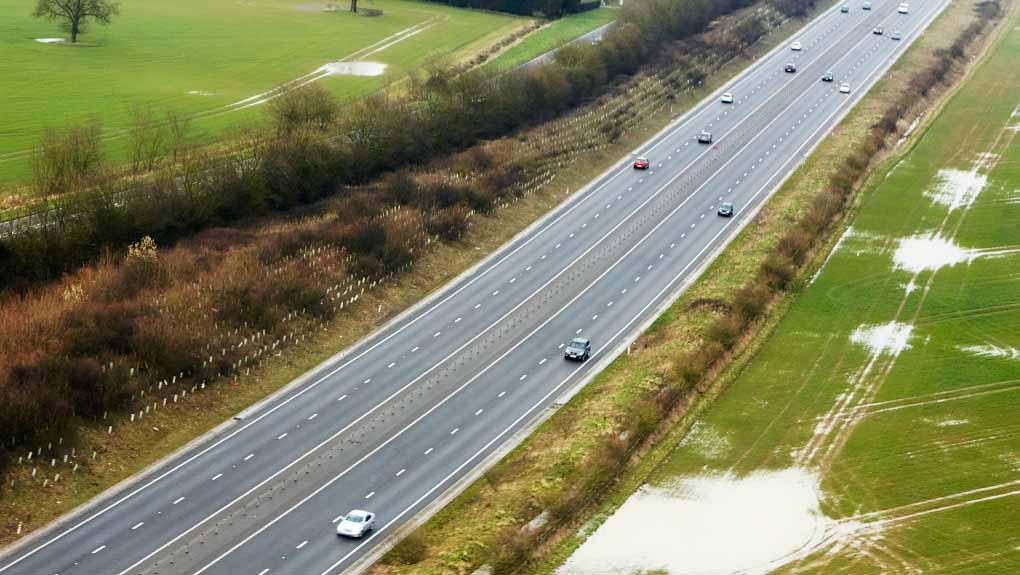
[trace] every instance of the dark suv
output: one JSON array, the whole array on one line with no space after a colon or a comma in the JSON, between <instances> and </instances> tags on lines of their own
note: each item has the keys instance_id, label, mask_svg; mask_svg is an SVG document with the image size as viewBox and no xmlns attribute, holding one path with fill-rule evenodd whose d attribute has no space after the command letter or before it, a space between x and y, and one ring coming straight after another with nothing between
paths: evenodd
<instances>
[{"instance_id":1,"label":"dark suv","mask_svg":"<svg viewBox=\"0 0 1020 575\"><path fill-rule=\"evenodd\" d=\"M784 67L784 71L787 73L795 73L796 71L796 66L795 64L791 62L792 63L787 63Z\"/></svg>"},{"instance_id":2,"label":"dark suv","mask_svg":"<svg viewBox=\"0 0 1020 575\"><path fill-rule=\"evenodd\" d=\"M591 347L590 341L585 338L574 338L566 348L564 352L565 359L585 362L590 357Z\"/></svg>"},{"instance_id":3,"label":"dark suv","mask_svg":"<svg viewBox=\"0 0 1020 575\"><path fill-rule=\"evenodd\" d=\"M719 216L724 217L729 217L733 216L734 211L734 207L732 203L726 202L721 204L717 212Z\"/></svg>"}]
</instances>

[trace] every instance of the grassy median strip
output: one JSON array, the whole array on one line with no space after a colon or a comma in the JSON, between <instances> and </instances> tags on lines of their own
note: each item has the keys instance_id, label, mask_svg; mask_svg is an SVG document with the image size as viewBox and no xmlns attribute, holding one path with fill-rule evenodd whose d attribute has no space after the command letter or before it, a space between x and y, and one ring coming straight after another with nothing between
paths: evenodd
<instances>
[{"instance_id":1,"label":"grassy median strip","mask_svg":"<svg viewBox=\"0 0 1020 575\"><path fill-rule=\"evenodd\" d=\"M487 563L497 573L530 569L551 570L586 536L608 510L582 513L603 494L634 453L644 452L640 439L662 433L657 419L668 405L666 420L677 423L662 449L673 447L704 403L696 399L716 395L727 377L714 378L734 352L743 361L788 307L788 297L771 302L773 315L760 319L761 308L752 312L751 331L730 328L728 318L761 305L761 295L745 282L757 273L773 274L798 292L804 285L804 276L826 251L789 235L804 226L804 214L817 213L830 185L839 187L832 174L850 169L850 188L881 147L873 143L883 130L885 146L896 144L895 135L909 129L916 107L900 110L891 130L877 128L887 111L900 105L902 87L937 67L955 41L969 34L968 27L982 18L970 4L953 4L778 193L728 249L716 264L641 338L630 355L620 358L514 451L384 559L385 572L459 573ZM944 91L943 80L957 77L956 64L943 77L932 77L924 92L933 99ZM697 392L677 395L672 383L689 378ZM595 519L575 537L563 537L586 517ZM542 515L546 525L523 529L524 524ZM551 550L546 563L536 564L539 549ZM633 486L634 474L626 473L624 485ZM724 349L705 351L705 341ZM648 471L639 458L635 472ZM767 262L779 254L785 261Z\"/></svg>"}]
</instances>

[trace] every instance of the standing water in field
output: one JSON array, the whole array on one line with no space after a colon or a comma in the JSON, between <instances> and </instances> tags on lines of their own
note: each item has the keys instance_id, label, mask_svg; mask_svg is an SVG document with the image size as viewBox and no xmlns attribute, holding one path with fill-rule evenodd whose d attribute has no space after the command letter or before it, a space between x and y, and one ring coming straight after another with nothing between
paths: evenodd
<instances>
[{"instance_id":1,"label":"standing water in field","mask_svg":"<svg viewBox=\"0 0 1020 575\"><path fill-rule=\"evenodd\" d=\"M664 487L644 486L628 499L574 554L557 572L561 575L616 575L663 569L672 575L691 574L767 573L778 566L807 555L827 543L832 543L837 524L823 515L819 508L818 476L799 467L784 470L756 472L743 478L730 474L701 476L682 479L673 485Z\"/></svg>"}]
</instances>

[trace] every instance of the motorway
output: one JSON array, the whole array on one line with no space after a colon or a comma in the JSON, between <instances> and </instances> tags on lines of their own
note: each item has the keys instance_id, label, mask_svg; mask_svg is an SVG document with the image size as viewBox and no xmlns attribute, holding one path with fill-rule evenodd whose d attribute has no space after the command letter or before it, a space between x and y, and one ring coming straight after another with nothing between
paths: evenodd
<instances>
[{"instance_id":1,"label":"motorway","mask_svg":"<svg viewBox=\"0 0 1020 575\"><path fill-rule=\"evenodd\" d=\"M651 159L651 170L634 171L627 158L487 259L393 322L253 409L119 489L7 550L0 562L0 575L332 574L360 569L392 540L387 537L409 521L421 519L475 474L607 363L695 278L759 209L777 187L947 4L947 0L914 1L908 15L897 14L894 0L873 1L869 12L855 0L848 15L829 9L795 36L805 47L800 53L779 46L719 91L733 91L736 103L724 106L715 93L635 151ZM377 530L363 540L342 540L335 535L336 520L352 508L366 508L378 514ZM585 363L564 362L561 347L578 334L592 338L593 358ZM722 200L736 204L734 218L720 218L714 213ZM699 145L694 138L702 128L714 133L714 145ZM837 81L823 84L819 76L831 69ZM785 62L797 62L797 74L783 73ZM853 86L850 94L838 93L841 81ZM902 42L888 37L895 29L903 32ZM886 36L873 35L874 26L885 26Z\"/></svg>"}]
</instances>

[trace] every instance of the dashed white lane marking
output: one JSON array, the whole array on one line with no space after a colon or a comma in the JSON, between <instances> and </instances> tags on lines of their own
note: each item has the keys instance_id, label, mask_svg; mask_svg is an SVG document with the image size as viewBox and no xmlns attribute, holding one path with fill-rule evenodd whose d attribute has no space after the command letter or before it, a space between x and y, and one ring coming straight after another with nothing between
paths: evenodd
<instances>
[{"instance_id":1,"label":"dashed white lane marking","mask_svg":"<svg viewBox=\"0 0 1020 575\"><path fill-rule=\"evenodd\" d=\"M475 416L477 416L483 413L484 409L480 409L475 412Z\"/></svg>"},{"instance_id":2,"label":"dashed white lane marking","mask_svg":"<svg viewBox=\"0 0 1020 575\"><path fill-rule=\"evenodd\" d=\"M144 525L144 522L140 522L131 527L131 530L136 530Z\"/></svg>"},{"instance_id":3,"label":"dashed white lane marking","mask_svg":"<svg viewBox=\"0 0 1020 575\"><path fill-rule=\"evenodd\" d=\"M100 552L106 548L106 545L102 545L92 551L91 554L95 554Z\"/></svg>"},{"instance_id":4,"label":"dashed white lane marking","mask_svg":"<svg viewBox=\"0 0 1020 575\"><path fill-rule=\"evenodd\" d=\"M506 391L501 391L497 396L498 398L502 398L506 393Z\"/></svg>"},{"instance_id":5,"label":"dashed white lane marking","mask_svg":"<svg viewBox=\"0 0 1020 575\"><path fill-rule=\"evenodd\" d=\"M480 302L479 304L476 304L473 309L477 310L477 308L478 310L481 306Z\"/></svg>"},{"instance_id":6,"label":"dashed white lane marking","mask_svg":"<svg viewBox=\"0 0 1020 575\"><path fill-rule=\"evenodd\" d=\"M435 449L430 447L424 453L424 455L428 455Z\"/></svg>"},{"instance_id":7,"label":"dashed white lane marking","mask_svg":"<svg viewBox=\"0 0 1020 575\"><path fill-rule=\"evenodd\" d=\"M254 453L250 453L250 454L246 456L246 457L242 460L247 461L254 457Z\"/></svg>"},{"instance_id":8,"label":"dashed white lane marking","mask_svg":"<svg viewBox=\"0 0 1020 575\"><path fill-rule=\"evenodd\" d=\"M264 575L270 571L270 569L268 568L266 568L261 571L260 571L258 575Z\"/></svg>"},{"instance_id":9,"label":"dashed white lane marking","mask_svg":"<svg viewBox=\"0 0 1020 575\"><path fill-rule=\"evenodd\" d=\"M372 498L375 494L377 492L373 491L369 493L365 496L365 498L366 500Z\"/></svg>"},{"instance_id":10,"label":"dashed white lane marking","mask_svg":"<svg viewBox=\"0 0 1020 575\"><path fill-rule=\"evenodd\" d=\"M289 433L285 432L284 433L278 436L277 439L280 440L281 440L287 436L288 434Z\"/></svg>"},{"instance_id":11,"label":"dashed white lane marking","mask_svg":"<svg viewBox=\"0 0 1020 575\"><path fill-rule=\"evenodd\" d=\"M639 282L641 278L641 276L636 276L634 280L635 283Z\"/></svg>"},{"instance_id":12,"label":"dashed white lane marking","mask_svg":"<svg viewBox=\"0 0 1020 575\"><path fill-rule=\"evenodd\" d=\"M544 358L537 363L540 365L542 365L548 361L548 358Z\"/></svg>"},{"instance_id":13,"label":"dashed white lane marking","mask_svg":"<svg viewBox=\"0 0 1020 575\"><path fill-rule=\"evenodd\" d=\"M566 344L561 343L558 347L558 349L562 349L565 345Z\"/></svg>"},{"instance_id":14,"label":"dashed white lane marking","mask_svg":"<svg viewBox=\"0 0 1020 575\"><path fill-rule=\"evenodd\" d=\"M674 246L676 245L675 243L671 243L670 246L671 249L676 247Z\"/></svg>"},{"instance_id":15,"label":"dashed white lane marking","mask_svg":"<svg viewBox=\"0 0 1020 575\"><path fill-rule=\"evenodd\" d=\"M700 217L700 219L703 219L705 216L705 214L701 214Z\"/></svg>"},{"instance_id":16,"label":"dashed white lane marking","mask_svg":"<svg viewBox=\"0 0 1020 575\"><path fill-rule=\"evenodd\" d=\"M314 413L306 419L308 419L310 421L314 419L318 416L318 413Z\"/></svg>"},{"instance_id":17,"label":"dashed white lane marking","mask_svg":"<svg viewBox=\"0 0 1020 575\"><path fill-rule=\"evenodd\" d=\"M607 307L611 307L614 303L615 302L612 301L608 302Z\"/></svg>"},{"instance_id":18,"label":"dashed white lane marking","mask_svg":"<svg viewBox=\"0 0 1020 575\"><path fill-rule=\"evenodd\" d=\"M583 328L580 328L576 330L575 334L580 334L583 330Z\"/></svg>"},{"instance_id":19,"label":"dashed white lane marking","mask_svg":"<svg viewBox=\"0 0 1020 575\"><path fill-rule=\"evenodd\" d=\"M682 233L681 235L681 239L685 238L686 237L686 233Z\"/></svg>"},{"instance_id":20,"label":"dashed white lane marking","mask_svg":"<svg viewBox=\"0 0 1020 575\"><path fill-rule=\"evenodd\" d=\"M548 254L544 254L539 258L542 260L546 259L547 255Z\"/></svg>"},{"instance_id":21,"label":"dashed white lane marking","mask_svg":"<svg viewBox=\"0 0 1020 575\"><path fill-rule=\"evenodd\" d=\"M440 331L436 331L433 336L434 338L439 336L441 333Z\"/></svg>"},{"instance_id":22,"label":"dashed white lane marking","mask_svg":"<svg viewBox=\"0 0 1020 575\"><path fill-rule=\"evenodd\" d=\"M532 266L530 265L525 268L525 271L530 271L532 268Z\"/></svg>"},{"instance_id":23,"label":"dashed white lane marking","mask_svg":"<svg viewBox=\"0 0 1020 575\"><path fill-rule=\"evenodd\" d=\"M617 198L617 200L621 200L622 199L622 195L618 195Z\"/></svg>"},{"instance_id":24,"label":"dashed white lane marking","mask_svg":"<svg viewBox=\"0 0 1020 575\"><path fill-rule=\"evenodd\" d=\"M212 481L216 481L217 480L223 476L223 473L219 473L211 478Z\"/></svg>"},{"instance_id":25,"label":"dashed white lane marking","mask_svg":"<svg viewBox=\"0 0 1020 575\"><path fill-rule=\"evenodd\" d=\"M308 541L307 539L296 546L296 549L300 550L301 549L305 546L307 545Z\"/></svg>"},{"instance_id":26,"label":"dashed white lane marking","mask_svg":"<svg viewBox=\"0 0 1020 575\"><path fill-rule=\"evenodd\" d=\"M183 495L182 497L180 497L174 501L173 500L172 505L176 505L186 499L185 498Z\"/></svg>"},{"instance_id":27,"label":"dashed white lane marking","mask_svg":"<svg viewBox=\"0 0 1020 575\"><path fill-rule=\"evenodd\" d=\"M339 515L333 519L332 522L334 524L340 521L344 516L345 515Z\"/></svg>"},{"instance_id":28,"label":"dashed white lane marking","mask_svg":"<svg viewBox=\"0 0 1020 575\"><path fill-rule=\"evenodd\" d=\"M387 365L387 367L388 369L394 367L396 364L396 362L392 362Z\"/></svg>"},{"instance_id":29,"label":"dashed white lane marking","mask_svg":"<svg viewBox=\"0 0 1020 575\"><path fill-rule=\"evenodd\" d=\"M586 228L588 224L587 223L583 223L581 227L582 229Z\"/></svg>"},{"instance_id":30,"label":"dashed white lane marking","mask_svg":"<svg viewBox=\"0 0 1020 575\"><path fill-rule=\"evenodd\" d=\"M402 475L406 470L406 468L403 468L396 472L395 476L398 477Z\"/></svg>"},{"instance_id":31,"label":"dashed white lane marking","mask_svg":"<svg viewBox=\"0 0 1020 575\"><path fill-rule=\"evenodd\" d=\"M371 382L371 378L370 378L363 380L363 384L369 384Z\"/></svg>"},{"instance_id":32,"label":"dashed white lane marking","mask_svg":"<svg viewBox=\"0 0 1020 575\"><path fill-rule=\"evenodd\" d=\"M499 294L499 290L496 290L492 292L491 296L494 297L498 295Z\"/></svg>"},{"instance_id":33,"label":"dashed white lane marking","mask_svg":"<svg viewBox=\"0 0 1020 575\"><path fill-rule=\"evenodd\" d=\"M508 283L514 283L516 281L516 277L511 278Z\"/></svg>"},{"instance_id":34,"label":"dashed white lane marking","mask_svg":"<svg viewBox=\"0 0 1020 575\"><path fill-rule=\"evenodd\" d=\"M652 265L648 265L647 268L647 270L651 270L653 266Z\"/></svg>"},{"instance_id":35,"label":"dashed white lane marking","mask_svg":"<svg viewBox=\"0 0 1020 575\"><path fill-rule=\"evenodd\" d=\"M457 317L454 322L455 324L460 322L462 319L462 317Z\"/></svg>"},{"instance_id":36,"label":"dashed white lane marking","mask_svg":"<svg viewBox=\"0 0 1020 575\"><path fill-rule=\"evenodd\" d=\"M557 243L554 247L554 249L558 249L562 244L561 243Z\"/></svg>"},{"instance_id":37,"label":"dashed white lane marking","mask_svg":"<svg viewBox=\"0 0 1020 575\"><path fill-rule=\"evenodd\" d=\"M451 430L450 435L455 435L459 430L459 428L453 428L455 429Z\"/></svg>"},{"instance_id":38,"label":"dashed white lane marking","mask_svg":"<svg viewBox=\"0 0 1020 575\"><path fill-rule=\"evenodd\" d=\"M336 401L342 401L348 397L345 393L344 395L339 396Z\"/></svg>"},{"instance_id":39,"label":"dashed white lane marking","mask_svg":"<svg viewBox=\"0 0 1020 575\"><path fill-rule=\"evenodd\" d=\"M600 214L601 213L597 213L594 215L594 219L595 219L599 218Z\"/></svg>"},{"instance_id":40,"label":"dashed white lane marking","mask_svg":"<svg viewBox=\"0 0 1020 575\"><path fill-rule=\"evenodd\" d=\"M527 374L525 374L520 376L519 381L522 381L527 378Z\"/></svg>"},{"instance_id":41,"label":"dashed white lane marking","mask_svg":"<svg viewBox=\"0 0 1020 575\"><path fill-rule=\"evenodd\" d=\"M595 315L593 315L592 320L593 321L597 320L598 316L597 314Z\"/></svg>"},{"instance_id":42,"label":"dashed white lane marking","mask_svg":"<svg viewBox=\"0 0 1020 575\"><path fill-rule=\"evenodd\" d=\"M625 288L621 290L621 295L624 294L626 294L627 290L627 288Z\"/></svg>"},{"instance_id":43,"label":"dashed white lane marking","mask_svg":"<svg viewBox=\"0 0 1020 575\"><path fill-rule=\"evenodd\" d=\"M693 224L692 222L691 227L692 229L696 227L696 224Z\"/></svg>"},{"instance_id":44,"label":"dashed white lane marking","mask_svg":"<svg viewBox=\"0 0 1020 575\"><path fill-rule=\"evenodd\" d=\"M420 349L420 347L419 346L415 346L415 347L411 349L411 353L414 353Z\"/></svg>"}]
</instances>

